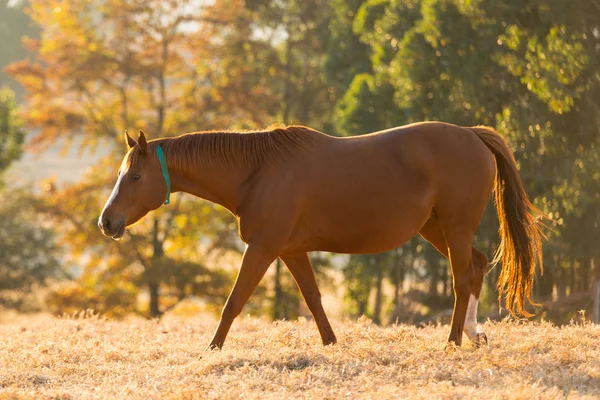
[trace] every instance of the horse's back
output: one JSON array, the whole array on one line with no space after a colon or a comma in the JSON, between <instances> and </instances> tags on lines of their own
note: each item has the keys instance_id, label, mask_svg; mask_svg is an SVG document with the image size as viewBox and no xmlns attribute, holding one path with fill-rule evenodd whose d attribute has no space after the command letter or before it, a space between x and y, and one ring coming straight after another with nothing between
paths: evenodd
<instances>
[{"instance_id":1,"label":"horse's back","mask_svg":"<svg viewBox=\"0 0 600 400\"><path fill-rule=\"evenodd\" d=\"M332 138L320 141L311 153L305 155L307 162L316 167L311 170L315 175L337 179L341 176L351 175L355 178L361 177L375 184L390 184L394 177L401 176L405 179L415 179L419 181L441 181L450 178L470 177L479 174L472 168L477 167L483 168L486 180L495 173L495 162L492 154L483 142L468 128L441 122L421 122L364 135L347 138Z\"/></svg>"}]
</instances>

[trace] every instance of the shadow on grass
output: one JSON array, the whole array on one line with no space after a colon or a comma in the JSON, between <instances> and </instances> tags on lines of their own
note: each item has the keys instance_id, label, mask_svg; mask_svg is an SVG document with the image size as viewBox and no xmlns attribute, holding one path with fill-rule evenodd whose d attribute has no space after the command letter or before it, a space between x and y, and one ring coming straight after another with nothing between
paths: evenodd
<instances>
[{"instance_id":1,"label":"shadow on grass","mask_svg":"<svg viewBox=\"0 0 600 400\"><path fill-rule=\"evenodd\" d=\"M233 371L235 370L249 367L255 369L263 367L270 367L280 372L289 371L300 371L310 367L324 364L326 360L324 357L317 357L311 358L304 355L300 355L296 356L291 356L281 360L276 361L268 360L260 360L244 358L213 363L203 372L206 373L221 373L225 371Z\"/></svg>"}]
</instances>

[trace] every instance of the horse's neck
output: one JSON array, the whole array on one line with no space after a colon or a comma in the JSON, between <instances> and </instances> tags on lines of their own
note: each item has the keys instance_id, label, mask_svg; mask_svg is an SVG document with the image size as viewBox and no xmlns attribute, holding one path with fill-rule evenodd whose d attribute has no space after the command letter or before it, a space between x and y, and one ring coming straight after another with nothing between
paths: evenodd
<instances>
[{"instance_id":1,"label":"horse's neck","mask_svg":"<svg viewBox=\"0 0 600 400\"><path fill-rule=\"evenodd\" d=\"M207 160L199 158L193 165L190 165L184 169L175 169L171 176L173 192L185 192L220 205L226 208L234 214L240 198L242 197L241 188L252 172L249 167L225 165L222 161L216 160L212 162Z\"/></svg>"},{"instance_id":2,"label":"horse's neck","mask_svg":"<svg viewBox=\"0 0 600 400\"><path fill-rule=\"evenodd\" d=\"M284 129L243 134L233 132L192 134L172 139L165 143L165 151L175 151L171 158L178 168L173 180L173 191L184 191L224 206L235 214L236 208L244 197L245 183L256 170L262 168L268 163L276 163L287 159L294 154L308 147L314 139L314 135L307 134L307 128L299 127L293 127Z\"/></svg>"}]
</instances>

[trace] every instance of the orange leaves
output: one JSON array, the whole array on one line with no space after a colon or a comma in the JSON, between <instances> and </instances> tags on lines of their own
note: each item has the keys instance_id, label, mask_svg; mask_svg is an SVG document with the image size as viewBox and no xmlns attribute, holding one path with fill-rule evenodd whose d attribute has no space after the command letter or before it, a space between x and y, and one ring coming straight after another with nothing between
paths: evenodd
<instances>
[{"instance_id":1,"label":"orange leaves","mask_svg":"<svg viewBox=\"0 0 600 400\"><path fill-rule=\"evenodd\" d=\"M79 136L84 147L91 148L102 142L112 144L115 149L122 149L122 131L143 128L152 138L211 128L257 128L269 125L278 111L278 96L270 89L278 86L265 81L275 76L264 73L266 60L277 60L277 51L266 40L253 38L252 26L255 15L238 1L219 1L210 5L192 6L185 0L110 0L99 2L84 0L31 0L30 15L42 30L39 41L26 40L32 61L23 61L11 65L7 71L24 86L27 102L23 108L23 119L39 133L30 143L39 149L59 141L63 143ZM161 263L197 263L215 248L236 249L238 242L233 217L203 202L177 196L173 205L155 211L130 229L130 233L120 244L104 237L96 226L98 216L115 180L118 159L108 158L79 183L59 187L44 193L40 210L54 225L68 251L66 262L84 267L84 275L80 283L86 290L74 289L62 294L62 298L88 297L90 287L103 291L114 276L126 277L140 285L150 269ZM165 284L175 269L162 268ZM155 234L161 239L158 245L152 239Z\"/></svg>"},{"instance_id":2,"label":"orange leaves","mask_svg":"<svg viewBox=\"0 0 600 400\"><path fill-rule=\"evenodd\" d=\"M41 67L39 63L32 63L27 60L23 60L11 64L4 68L5 72L10 75L22 85L28 92L32 93L36 92L39 93L45 89L45 70Z\"/></svg>"},{"instance_id":3,"label":"orange leaves","mask_svg":"<svg viewBox=\"0 0 600 400\"><path fill-rule=\"evenodd\" d=\"M29 14L42 28L40 41L28 41L28 49L34 54L34 62L17 62L7 69L25 88L29 102L24 110L28 124L42 130L35 144L46 144L76 132L91 138L99 136L117 139L122 129L146 127L152 135L160 136L208 128L244 126L253 127L269 125L277 111L277 96L265 81L264 60L277 60L276 50L265 41L253 39L252 26L255 15L238 1L221 1L199 7L191 7L184 1L134 0L113 0L98 4L83 0L32 0ZM86 140L91 145L97 140Z\"/></svg>"}]
</instances>

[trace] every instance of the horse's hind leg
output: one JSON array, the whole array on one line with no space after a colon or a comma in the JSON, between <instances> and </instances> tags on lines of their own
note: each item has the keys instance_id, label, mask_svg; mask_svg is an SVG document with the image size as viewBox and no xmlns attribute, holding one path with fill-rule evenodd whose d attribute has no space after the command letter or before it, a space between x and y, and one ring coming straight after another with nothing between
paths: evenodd
<instances>
[{"instance_id":1,"label":"horse's hind leg","mask_svg":"<svg viewBox=\"0 0 600 400\"><path fill-rule=\"evenodd\" d=\"M486 255L474 247L472 247L472 268L471 268L473 276L472 280L471 293L468 306L464 329L467 336L475 345L487 344L487 337L478 325L477 322L477 313L478 303L486 268L488 264L488 260Z\"/></svg>"},{"instance_id":2,"label":"horse's hind leg","mask_svg":"<svg viewBox=\"0 0 600 400\"><path fill-rule=\"evenodd\" d=\"M455 232L446 234L448 247L449 257L452 269L455 297L455 301L449 342L453 342L457 345L461 345L462 341L462 335L466 320L467 311L469 307L469 303L474 296L471 289L473 284L474 277L472 261L472 254L471 250L472 246L473 234L466 232Z\"/></svg>"},{"instance_id":3,"label":"horse's hind leg","mask_svg":"<svg viewBox=\"0 0 600 400\"><path fill-rule=\"evenodd\" d=\"M460 345L462 341L462 335L463 329L471 341L478 345L488 342L485 333L479 330L476 319L477 307L487 261L487 257L481 252L472 246L473 233L460 233L450 231L449 235L445 235L437 218L431 217L419 232L428 241L443 255L450 259L453 274L455 301L451 331L449 341Z\"/></svg>"},{"instance_id":4,"label":"horse's hind leg","mask_svg":"<svg viewBox=\"0 0 600 400\"><path fill-rule=\"evenodd\" d=\"M314 318L320 333L324 345L336 344L337 340L322 305L321 298L321 294L318 288L314 273L307 252L297 256L280 256L292 274Z\"/></svg>"}]
</instances>

